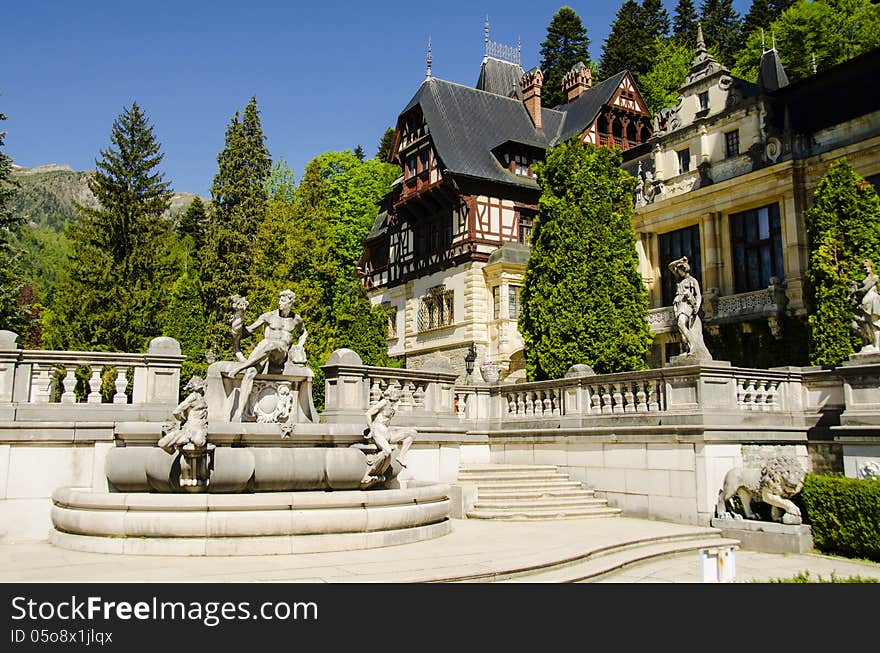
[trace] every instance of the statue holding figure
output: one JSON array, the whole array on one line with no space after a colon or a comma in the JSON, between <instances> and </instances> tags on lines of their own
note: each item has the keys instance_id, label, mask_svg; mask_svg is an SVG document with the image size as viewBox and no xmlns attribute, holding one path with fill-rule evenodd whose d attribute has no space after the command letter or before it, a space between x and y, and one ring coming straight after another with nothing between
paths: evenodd
<instances>
[{"instance_id":1,"label":"statue holding figure","mask_svg":"<svg viewBox=\"0 0 880 653\"><path fill-rule=\"evenodd\" d=\"M176 422L166 425L162 430L163 435L157 445L168 453L173 454L179 448L191 443L194 447L203 448L207 442L208 420L208 409L204 394L205 390L205 382L198 376L193 376L186 385L184 390L190 393L171 413Z\"/></svg>"},{"instance_id":2,"label":"statue holding figure","mask_svg":"<svg viewBox=\"0 0 880 653\"><path fill-rule=\"evenodd\" d=\"M684 348L682 362L703 362L713 360L703 341L702 324L699 313L702 303L702 295L698 281L690 273L690 267L687 256L670 262L668 268L678 279L673 305L674 317Z\"/></svg>"},{"instance_id":3,"label":"statue holding figure","mask_svg":"<svg viewBox=\"0 0 880 653\"><path fill-rule=\"evenodd\" d=\"M854 283L850 293L850 299L854 309L854 319L851 325L858 333L862 340L864 346L859 353L880 353L880 294L878 294L878 275L873 272L873 264L871 260L867 259L863 261L866 276L860 285Z\"/></svg>"},{"instance_id":4,"label":"statue holding figure","mask_svg":"<svg viewBox=\"0 0 880 653\"><path fill-rule=\"evenodd\" d=\"M417 434L416 429L390 426L400 400L400 393L399 388L392 386L383 393L382 398L369 408L365 414L368 426L364 433L367 440L372 440L379 450L370 467L367 471L361 483L361 487L368 487L373 484L384 482L384 474L393 461L392 455L397 451L394 457L401 466L406 467L404 460Z\"/></svg>"}]
</instances>

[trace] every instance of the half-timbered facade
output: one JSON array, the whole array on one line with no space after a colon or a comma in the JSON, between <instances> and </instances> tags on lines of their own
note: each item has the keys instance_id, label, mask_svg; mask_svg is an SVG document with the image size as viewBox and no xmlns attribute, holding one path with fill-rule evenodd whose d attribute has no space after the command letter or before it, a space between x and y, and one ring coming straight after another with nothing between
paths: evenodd
<instances>
[{"instance_id":1,"label":"half-timbered facade","mask_svg":"<svg viewBox=\"0 0 880 653\"><path fill-rule=\"evenodd\" d=\"M625 149L645 143L651 136L650 116L627 70L594 85L588 68L580 63L565 76L562 89L567 103L552 109L540 107L543 76L538 68L524 73L516 56L498 56L498 45L488 44L476 87L470 87L428 76L399 116L390 159L404 170L385 200L367 239L361 265L364 281L373 302L385 306L389 315L389 354L406 356L406 366L417 368L433 357L442 357L463 374L465 357L472 344L477 348L478 363L495 362L507 373L523 369L522 340L516 326L529 241L540 192L534 168L553 144L575 137L586 143L616 145Z\"/></svg>"}]
</instances>

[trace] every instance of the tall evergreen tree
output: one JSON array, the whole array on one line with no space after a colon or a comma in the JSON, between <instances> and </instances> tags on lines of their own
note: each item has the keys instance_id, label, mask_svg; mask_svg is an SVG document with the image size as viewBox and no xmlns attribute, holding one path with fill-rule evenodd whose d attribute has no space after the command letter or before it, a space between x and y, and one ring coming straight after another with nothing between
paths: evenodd
<instances>
[{"instance_id":1,"label":"tall evergreen tree","mask_svg":"<svg viewBox=\"0 0 880 653\"><path fill-rule=\"evenodd\" d=\"M837 365L856 350L858 339L852 328L853 308L849 301L849 291L853 283L860 283L865 275L862 260L870 259L877 264L880 260L880 200L872 185L859 176L844 158L833 163L815 191L812 207L805 213L810 252L806 276L806 296L810 329L810 360L813 365Z\"/></svg>"},{"instance_id":2,"label":"tall evergreen tree","mask_svg":"<svg viewBox=\"0 0 880 653\"><path fill-rule=\"evenodd\" d=\"M562 79L578 61L589 65L589 50L590 40L579 16L571 7L563 6L554 15L547 29L547 37L541 44L540 54L541 58L540 68L543 74L542 106L553 107L566 102L562 90Z\"/></svg>"},{"instance_id":3,"label":"tall evergreen tree","mask_svg":"<svg viewBox=\"0 0 880 653\"><path fill-rule=\"evenodd\" d=\"M200 282L197 271L188 266L171 287L167 309L164 314L163 335L175 338L180 343L181 351L186 357L182 364L180 383L182 389L193 375L205 376L207 365L205 357L205 319Z\"/></svg>"},{"instance_id":4,"label":"tall evergreen tree","mask_svg":"<svg viewBox=\"0 0 880 653\"><path fill-rule=\"evenodd\" d=\"M701 7L701 22L706 42L709 47L717 47L723 65L730 67L734 65L736 54L741 46L742 21L740 15L733 9L732 0L704 0Z\"/></svg>"},{"instance_id":5,"label":"tall evergreen tree","mask_svg":"<svg viewBox=\"0 0 880 653\"><path fill-rule=\"evenodd\" d=\"M526 269L522 311L518 323L525 342L527 373L530 380L560 378L572 364L586 363L602 374L644 368L652 337L646 319L648 308L647 294L639 272L632 221L632 190L635 179L621 168L621 154L619 150L582 144L573 139L554 147L537 169L542 192L539 202L540 214L535 223L530 254Z\"/></svg>"},{"instance_id":6,"label":"tall evergreen tree","mask_svg":"<svg viewBox=\"0 0 880 653\"><path fill-rule=\"evenodd\" d=\"M98 209L78 205L79 219L70 226L69 235L73 252L68 275L55 295L51 307L52 319L47 323L45 337L48 346L58 348L142 351L150 339L160 334L162 327L160 316L167 300L168 280L174 278L170 247L171 221L162 215L170 207L171 191L157 168L163 157L149 121L136 102L113 122L109 146L96 161L96 173L88 185L99 204Z\"/></svg>"},{"instance_id":7,"label":"tall evergreen tree","mask_svg":"<svg viewBox=\"0 0 880 653\"><path fill-rule=\"evenodd\" d=\"M752 0L749 12L744 16L743 23L742 33L745 38L753 32L763 30L768 31L772 22L778 17L771 5L771 0Z\"/></svg>"},{"instance_id":8,"label":"tall evergreen tree","mask_svg":"<svg viewBox=\"0 0 880 653\"><path fill-rule=\"evenodd\" d=\"M260 122L256 98L252 97L240 118L237 111L226 131L225 146L218 156L218 170L211 189L212 205L208 224L201 276L207 321L207 347L220 356L231 352L228 321L230 312L229 298L232 294L248 294L252 253L258 229L265 216L267 201L265 183L271 169L271 161Z\"/></svg>"},{"instance_id":9,"label":"tall evergreen tree","mask_svg":"<svg viewBox=\"0 0 880 653\"><path fill-rule=\"evenodd\" d=\"M653 47L653 39L649 36L643 8L634 0L626 0L619 9L608 36L604 41L602 57L599 64L601 77L607 78L625 69L635 73L645 73L652 67Z\"/></svg>"},{"instance_id":10,"label":"tall evergreen tree","mask_svg":"<svg viewBox=\"0 0 880 653\"><path fill-rule=\"evenodd\" d=\"M196 196L191 202L186 211L179 216L177 224L177 232L179 237L184 238L189 236L192 240L194 255L198 256L200 251L204 244L205 240L205 233L207 218L205 206L200 197Z\"/></svg>"},{"instance_id":11,"label":"tall evergreen tree","mask_svg":"<svg viewBox=\"0 0 880 653\"><path fill-rule=\"evenodd\" d=\"M14 213L11 206L17 185L11 177L12 159L0 150L0 329L7 329L21 333L26 316L18 300L22 282L21 274L13 250L12 239L14 234L24 222L23 216ZM0 148L3 148L6 131L0 130ZM7 116L0 112L0 121L6 120Z\"/></svg>"},{"instance_id":12,"label":"tall evergreen tree","mask_svg":"<svg viewBox=\"0 0 880 653\"><path fill-rule=\"evenodd\" d=\"M675 15L672 22L673 26L673 35L679 43L691 47L695 46L697 39L697 25L698 17L697 12L692 0L679 0L675 10Z\"/></svg>"},{"instance_id":13,"label":"tall evergreen tree","mask_svg":"<svg viewBox=\"0 0 880 653\"><path fill-rule=\"evenodd\" d=\"M378 146L376 157L380 162L387 162L391 152L395 131L395 127L390 127L386 129Z\"/></svg>"},{"instance_id":14,"label":"tall evergreen tree","mask_svg":"<svg viewBox=\"0 0 880 653\"><path fill-rule=\"evenodd\" d=\"M652 40L661 37L666 37L670 29L670 21L668 13L663 5L662 0L643 0L642 5L644 19L647 33Z\"/></svg>"}]
</instances>

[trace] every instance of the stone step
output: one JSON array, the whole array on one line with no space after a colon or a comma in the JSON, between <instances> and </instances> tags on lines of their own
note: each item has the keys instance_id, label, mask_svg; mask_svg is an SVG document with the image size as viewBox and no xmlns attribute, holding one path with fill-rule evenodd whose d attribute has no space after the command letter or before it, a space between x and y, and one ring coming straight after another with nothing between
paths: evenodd
<instances>
[{"instance_id":1,"label":"stone step","mask_svg":"<svg viewBox=\"0 0 880 653\"><path fill-rule=\"evenodd\" d=\"M531 491L551 490L558 489L578 490L583 489L580 483L575 481L552 480L548 481L531 481L527 482L519 481L488 481L477 484L478 490L478 496L485 490Z\"/></svg>"},{"instance_id":2,"label":"stone step","mask_svg":"<svg viewBox=\"0 0 880 653\"><path fill-rule=\"evenodd\" d=\"M490 464L469 464L460 466L460 472L507 472L530 471L536 472L541 471L546 471L555 472L559 470L555 465L532 465L524 464L520 465L508 464Z\"/></svg>"},{"instance_id":3,"label":"stone step","mask_svg":"<svg viewBox=\"0 0 880 653\"><path fill-rule=\"evenodd\" d=\"M506 481L559 480L570 480L570 475L558 472L520 472L498 473L487 473L473 474L459 473L458 480L464 482L480 484L484 482L499 481Z\"/></svg>"},{"instance_id":4,"label":"stone step","mask_svg":"<svg viewBox=\"0 0 880 653\"><path fill-rule=\"evenodd\" d=\"M496 499L519 500L526 500L544 498L580 498L587 499L596 497L596 493L592 490L580 489L569 489L565 488L559 489L517 489L480 489L478 495L478 500L492 500Z\"/></svg>"},{"instance_id":5,"label":"stone step","mask_svg":"<svg viewBox=\"0 0 880 653\"><path fill-rule=\"evenodd\" d=\"M560 507L556 509L524 509L510 505L504 508L488 509L473 509L467 513L467 518L480 519L517 520L549 520L596 517L610 517L620 515L622 509L602 506L576 507Z\"/></svg>"},{"instance_id":6,"label":"stone step","mask_svg":"<svg viewBox=\"0 0 880 653\"><path fill-rule=\"evenodd\" d=\"M696 569L699 563L696 553L699 549L709 547L734 546L740 543L736 540L722 538L719 531L718 535L705 534L664 538L612 547L605 551L597 552L582 558L517 573L510 574L505 578L495 578L501 582L556 583L591 582L609 577L625 568L690 551L694 552L694 565Z\"/></svg>"},{"instance_id":7,"label":"stone step","mask_svg":"<svg viewBox=\"0 0 880 653\"><path fill-rule=\"evenodd\" d=\"M584 507L607 506L607 500L590 497L568 497L534 498L512 500L508 499L488 499L478 495L474 510L506 508L508 507L520 509L564 507Z\"/></svg>"}]
</instances>

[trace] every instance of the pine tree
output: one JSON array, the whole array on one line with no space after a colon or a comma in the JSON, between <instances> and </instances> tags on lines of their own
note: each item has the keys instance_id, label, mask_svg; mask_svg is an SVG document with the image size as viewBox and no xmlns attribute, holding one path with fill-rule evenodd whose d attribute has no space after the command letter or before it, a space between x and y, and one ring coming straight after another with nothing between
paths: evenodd
<instances>
[{"instance_id":1,"label":"pine tree","mask_svg":"<svg viewBox=\"0 0 880 653\"><path fill-rule=\"evenodd\" d=\"M623 70L629 70L634 73L645 73L652 67L653 42L648 33L644 12L641 6L633 0L626 0L618 11L610 32L603 45L603 52L600 63L600 77L607 78Z\"/></svg>"},{"instance_id":2,"label":"pine tree","mask_svg":"<svg viewBox=\"0 0 880 653\"><path fill-rule=\"evenodd\" d=\"M743 36L746 37L753 32L763 30L766 32L770 30L770 25L778 16L771 6L771 0L752 0L749 11L744 18L742 32Z\"/></svg>"},{"instance_id":3,"label":"pine tree","mask_svg":"<svg viewBox=\"0 0 880 653\"><path fill-rule=\"evenodd\" d=\"M204 245L205 239L205 233L207 218L205 206L200 197L196 196L191 202L187 209L183 214L179 216L177 226L177 232L180 238L190 237L192 239L193 253L196 258Z\"/></svg>"},{"instance_id":4,"label":"pine tree","mask_svg":"<svg viewBox=\"0 0 880 653\"><path fill-rule=\"evenodd\" d=\"M550 149L545 162L537 166L542 192L539 202L540 213L535 223L525 277L522 312L518 323L525 342L527 373L530 381L562 377L572 364L589 363L599 374L644 368L652 339L646 319L648 308L647 294L639 273L632 219L632 190L635 179L620 168L622 155L619 150L580 144L576 138Z\"/></svg>"},{"instance_id":5,"label":"pine tree","mask_svg":"<svg viewBox=\"0 0 880 653\"><path fill-rule=\"evenodd\" d=\"M206 236L201 276L207 323L207 345L219 358L231 352L228 321L230 312L229 297L234 294L248 295L251 263L257 232L265 216L267 201L265 184L272 165L259 118L255 96L249 103L241 116L236 112L226 132L225 146L218 156L218 170L211 189L212 203Z\"/></svg>"},{"instance_id":6,"label":"pine tree","mask_svg":"<svg viewBox=\"0 0 880 653\"><path fill-rule=\"evenodd\" d=\"M679 0L675 10L675 15L673 19L673 35L678 42L689 47L693 47L696 43L697 39L697 29L698 15L692 0Z\"/></svg>"},{"instance_id":7,"label":"pine tree","mask_svg":"<svg viewBox=\"0 0 880 653\"><path fill-rule=\"evenodd\" d=\"M182 353L187 357L182 363L180 386L182 389L193 375L198 375L204 378L207 368L207 362L205 358L205 319L200 280L196 271L190 267L179 276L171 288L167 309L164 314L163 335L175 338L180 344Z\"/></svg>"},{"instance_id":8,"label":"pine tree","mask_svg":"<svg viewBox=\"0 0 880 653\"><path fill-rule=\"evenodd\" d=\"M664 7L661 0L643 0L642 5L643 14L647 33L652 40L658 38L667 36L670 28L670 21L668 13Z\"/></svg>"},{"instance_id":9,"label":"pine tree","mask_svg":"<svg viewBox=\"0 0 880 653\"><path fill-rule=\"evenodd\" d=\"M365 158L365 152L359 143L354 150L354 155L359 161L363 162Z\"/></svg>"},{"instance_id":10,"label":"pine tree","mask_svg":"<svg viewBox=\"0 0 880 653\"><path fill-rule=\"evenodd\" d=\"M382 162L387 162L391 154L391 150L395 133L395 127L389 127L385 132L378 146L376 158Z\"/></svg>"},{"instance_id":11,"label":"pine tree","mask_svg":"<svg viewBox=\"0 0 880 653\"><path fill-rule=\"evenodd\" d=\"M880 199L872 186L856 173L844 158L832 163L815 192L812 205L805 215L810 250L805 287L810 329L810 360L813 365L837 365L855 351L859 341L851 326L853 318L853 308L848 299L851 285L862 281L865 275L862 260L869 259L875 262L880 261Z\"/></svg>"},{"instance_id":12,"label":"pine tree","mask_svg":"<svg viewBox=\"0 0 880 653\"><path fill-rule=\"evenodd\" d=\"M170 205L171 191L157 168L163 157L148 118L134 102L113 122L110 145L96 162L96 171L88 186L99 203L98 209L78 205L79 218L68 230L73 252L68 275L53 298L51 319L46 325L45 337L49 346L59 348L143 351L150 339L161 333L160 315L167 301L168 280L174 278L174 263L170 254L171 222L162 215Z\"/></svg>"},{"instance_id":13,"label":"pine tree","mask_svg":"<svg viewBox=\"0 0 880 653\"><path fill-rule=\"evenodd\" d=\"M733 9L732 0L704 0L701 7L701 22L706 42L709 47L717 47L723 65L733 66L737 52L741 46L742 21L740 15Z\"/></svg>"},{"instance_id":14,"label":"pine tree","mask_svg":"<svg viewBox=\"0 0 880 653\"><path fill-rule=\"evenodd\" d=\"M24 223L24 217L14 213L11 206L17 184L11 179L12 159L0 150L0 328L15 331L20 334L26 323L26 314L18 300L23 281L11 241L14 234ZM4 146L5 131L0 130L0 148ZM0 121L6 120L7 116L0 112Z\"/></svg>"},{"instance_id":15,"label":"pine tree","mask_svg":"<svg viewBox=\"0 0 880 653\"><path fill-rule=\"evenodd\" d=\"M578 62L590 63L589 50L590 40L579 16L571 7L563 6L554 15L547 29L547 37L541 44L540 54L541 58L540 67L543 73L542 106L553 107L563 103L566 99L562 92L562 79Z\"/></svg>"}]
</instances>

